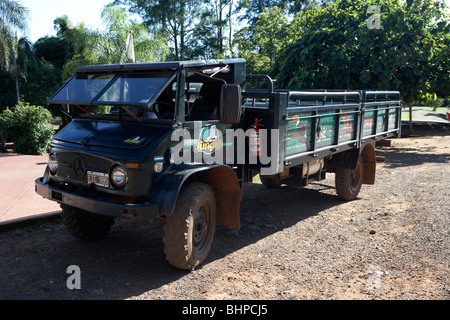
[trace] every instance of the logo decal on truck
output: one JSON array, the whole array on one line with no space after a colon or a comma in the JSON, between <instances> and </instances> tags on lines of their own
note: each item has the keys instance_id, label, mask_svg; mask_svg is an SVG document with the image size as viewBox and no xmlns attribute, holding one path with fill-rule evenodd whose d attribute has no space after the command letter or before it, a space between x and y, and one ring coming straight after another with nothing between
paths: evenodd
<instances>
[{"instance_id":1,"label":"logo decal on truck","mask_svg":"<svg viewBox=\"0 0 450 320\"><path fill-rule=\"evenodd\" d=\"M154 166L154 172L156 173L160 173L163 169L163 162L156 162Z\"/></svg>"},{"instance_id":2,"label":"logo decal on truck","mask_svg":"<svg viewBox=\"0 0 450 320\"><path fill-rule=\"evenodd\" d=\"M155 156L154 159L155 162L154 167L154 171L155 173L159 173L162 172L163 168L163 163L164 157L162 156Z\"/></svg>"},{"instance_id":3,"label":"logo decal on truck","mask_svg":"<svg viewBox=\"0 0 450 320\"><path fill-rule=\"evenodd\" d=\"M135 136L137 137L134 137L124 140L125 143L134 144L138 144L142 142L146 138L142 138L139 136Z\"/></svg>"},{"instance_id":4,"label":"logo decal on truck","mask_svg":"<svg viewBox=\"0 0 450 320\"><path fill-rule=\"evenodd\" d=\"M215 125L207 126L202 129L200 135L199 140L198 138L197 143L194 147L194 152L202 152L210 154L216 150L222 149L223 143L221 137L219 136L220 132L217 130Z\"/></svg>"}]
</instances>

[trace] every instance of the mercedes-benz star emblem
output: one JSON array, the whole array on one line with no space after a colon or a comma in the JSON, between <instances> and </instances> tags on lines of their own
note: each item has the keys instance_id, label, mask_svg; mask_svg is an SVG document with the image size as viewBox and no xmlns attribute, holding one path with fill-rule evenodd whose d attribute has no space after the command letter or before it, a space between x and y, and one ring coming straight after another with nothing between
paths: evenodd
<instances>
[{"instance_id":1,"label":"mercedes-benz star emblem","mask_svg":"<svg viewBox=\"0 0 450 320\"><path fill-rule=\"evenodd\" d=\"M77 178L82 178L85 176L86 172L86 163L84 159L78 156L74 159L72 166L74 172Z\"/></svg>"}]
</instances>

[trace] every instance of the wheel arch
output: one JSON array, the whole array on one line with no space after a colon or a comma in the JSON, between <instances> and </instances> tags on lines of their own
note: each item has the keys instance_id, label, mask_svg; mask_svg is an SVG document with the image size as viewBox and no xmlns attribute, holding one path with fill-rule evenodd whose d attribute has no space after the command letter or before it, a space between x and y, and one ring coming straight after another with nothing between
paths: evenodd
<instances>
[{"instance_id":1,"label":"wheel arch","mask_svg":"<svg viewBox=\"0 0 450 320\"><path fill-rule=\"evenodd\" d=\"M193 182L202 182L209 185L214 189L216 197L217 213L217 223L239 231L240 225L239 211L242 194L238 179L233 169L225 165L217 165L215 166L203 167L179 171L175 174L167 175L158 181L157 185L162 186L162 189L155 193L154 200L160 204L160 214L163 216L170 216L174 210L181 188L188 183Z\"/></svg>"},{"instance_id":2,"label":"wheel arch","mask_svg":"<svg viewBox=\"0 0 450 320\"><path fill-rule=\"evenodd\" d=\"M375 149L373 145L369 143L364 146L361 152L361 156L364 164L364 169L363 184L369 184L373 185L375 183L376 165L376 158Z\"/></svg>"},{"instance_id":3,"label":"wheel arch","mask_svg":"<svg viewBox=\"0 0 450 320\"><path fill-rule=\"evenodd\" d=\"M362 157L364 169L363 184L375 184L376 162L376 157L374 144L370 142L364 145L360 148L351 149L333 156L328 162L329 170L333 171L337 168L342 168L355 169L358 162L359 157Z\"/></svg>"}]
</instances>

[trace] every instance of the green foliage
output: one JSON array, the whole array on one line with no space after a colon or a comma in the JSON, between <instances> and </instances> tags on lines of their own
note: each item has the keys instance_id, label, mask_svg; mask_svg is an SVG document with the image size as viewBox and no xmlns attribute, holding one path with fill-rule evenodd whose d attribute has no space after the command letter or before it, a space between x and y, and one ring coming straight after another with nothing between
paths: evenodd
<instances>
[{"instance_id":1,"label":"green foliage","mask_svg":"<svg viewBox=\"0 0 450 320\"><path fill-rule=\"evenodd\" d=\"M253 27L243 27L236 35L236 41L240 56L247 60L247 73L262 73L266 74L270 73L274 59L282 47L285 41L287 24L287 19L284 11L277 7L265 8L258 16L254 23Z\"/></svg>"},{"instance_id":2,"label":"green foliage","mask_svg":"<svg viewBox=\"0 0 450 320\"><path fill-rule=\"evenodd\" d=\"M28 18L29 18L28 11L19 1L11 0L0 0L0 69L8 70L12 58L15 54L17 43L17 33L26 31Z\"/></svg>"},{"instance_id":3,"label":"green foliage","mask_svg":"<svg viewBox=\"0 0 450 320\"><path fill-rule=\"evenodd\" d=\"M34 44L34 52L38 59L44 59L52 64L56 68L61 70L68 59L70 59L73 54L74 53L69 51L69 46L66 40L58 37L52 37L46 36L37 40Z\"/></svg>"},{"instance_id":4,"label":"green foliage","mask_svg":"<svg viewBox=\"0 0 450 320\"><path fill-rule=\"evenodd\" d=\"M134 47L136 62L140 63L161 61L165 60L168 54L168 48L166 40L156 34L152 34L146 26L141 23L137 23L131 19L129 13L123 8L112 5L107 5L102 12L102 20L105 27L105 32L101 33L93 33L93 48L91 57L93 61L97 61L103 63L118 63L122 53L125 48L127 39L128 31L132 31Z\"/></svg>"},{"instance_id":5,"label":"green foliage","mask_svg":"<svg viewBox=\"0 0 450 320\"><path fill-rule=\"evenodd\" d=\"M239 0L239 9L244 11L243 18L248 21L251 28L259 19L259 14L263 13L267 8L271 8L275 7L280 8L284 11L290 7L290 3L292 3L292 8L298 7L299 9L303 4L305 2L310 2L301 0L297 1L279 0Z\"/></svg>"},{"instance_id":6,"label":"green foliage","mask_svg":"<svg viewBox=\"0 0 450 320\"><path fill-rule=\"evenodd\" d=\"M0 111L9 106L14 106L18 100L16 90L20 88L19 96L21 101L25 101L33 105L46 105L48 99L58 88L61 84L61 71L48 62L43 59L41 60L36 56L30 43L25 38L21 38L17 44L17 57L14 64L15 68L10 68L9 73L0 70L0 81L2 85L0 87ZM16 88L16 81L18 86Z\"/></svg>"},{"instance_id":7,"label":"green foliage","mask_svg":"<svg viewBox=\"0 0 450 320\"><path fill-rule=\"evenodd\" d=\"M205 1L196 8L199 13L199 20L192 32L188 36L185 51L185 58L190 59L207 59L224 58L229 54L227 51L232 51L232 33L234 29L232 21L234 14L237 14L233 11L235 0L212 0L210 1Z\"/></svg>"},{"instance_id":8,"label":"green foliage","mask_svg":"<svg viewBox=\"0 0 450 320\"><path fill-rule=\"evenodd\" d=\"M195 23L200 21L202 11L203 1L199 0L115 0L114 5L126 5L132 13L138 13L144 21L146 25L150 27L155 33L159 33L173 45L173 58L177 60L182 60L186 58L189 40L194 30Z\"/></svg>"},{"instance_id":9,"label":"green foliage","mask_svg":"<svg viewBox=\"0 0 450 320\"><path fill-rule=\"evenodd\" d=\"M124 49L128 30L132 30L133 34L136 58L136 62L149 62L166 60L168 53L168 47L166 41L162 37L153 35L143 24L131 20L129 13L123 8L109 5L105 7L102 18L106 31L90 30L83 24L73 25L67 16L58 17L54 21L57 36L40 38L32 47L26 39L22 39L16 44L17 56L14 71L8 70L0 71L0 80L2 84L0 88L0 111L8 106L14 106L19 99L34 105L47 105L47 101L51 96L62 84L66 80L72 76L78 66L101 64L114 64L119 63L121 54ZM48 106L50 110L54 111L55 115L59 115L59 107ZM14 95L16 88L20 88L20 94Z\"/></svg>"},{"instance_id":10,"label":"green foliage","mask_svg":"<svg viewBox=\"0 0 450 320\"><path fill-rule=\"evenodd\" d=\"M46 106L49 97L57 91L61 85L61 70L55 67L49 62L43 59L39 63L37 70L28 70L26 78L21 80L20 84L21 90L21 99L32 105L37 105Z\"/></svg>"},{"instance_id":11,"label":"green foliage","mask_svg":"<svg viewBox=\"0 0 450 320\"><path fill-rule=\"evenodd\" d=\"M49 122L51 118L51 113L46 109L39 106L21 105L16 107L12 110L8 108L0 114L0 136L4 136L9 140L14 142L14 152L22 154L27 154L38 155L44 153L48 144L53 137L54 131Z\"/></svg>"},{"instance_id":12,"label":"green foliage","mask_svg":"<svg viewBox=\"0 0 450 320\"><path fill-rule=\"evenodd\" d=\"M66 58L65 62L62 68L62 77L64 81L74 74L76 68L80 66L103 64L118 64L126 45L128 31L132 30L136 61L138 63L151 62L165 60L168 53L168 48L165 40L158 36L151 34L147 28L142 24L131 20L129 13L124 9L120 7L111 5L107 5L102 12L102 20L106 31L90 30L83 25L69 28L63 28L58 33L59 37L68 42L73 49L73 54Z\"/></svg>"},{"instance_id":13,"label":"green foliage","mask_svg":"<svg viewBox=\"0 0 450 320\"><path fill-rule=\"evenodd\" d=\"M319 88L380 89L399 90L407 104L419 98L420 91L440 92L443 96L448 95L449 82L448 53L449 49L448 42L449 26L448 17L445 13L443 1L419 0L412 2L404 2L392 0L353 1L347 0L338 0L324 8L316 8L298 14L290 27L289 43L283 48L278 56L274 72L280 87L301 88ZM370 9L369 5L376 5L379 11L379 16ZM374 25L372 19L378 20L379 27L369 28Z\"/></svg>"},{"instance_id":14,"label":"green foliage","mask_svg":"<svg viewBox=\"0 0 450 320\"><path fill-rule=\"evenodd\" d=\"M11 106L16 104L17 102L17 98L15 93L14 82L14 81L9 73L0 69L0 84L1 82L0 89L0 112L4 110L7 106Z\"/></svg>"},{"instance_id":15,"label":"green foliage","mask_svg":"<svg viewBox=\"0 0 450 320\"><path fill-rule=\"evenodd\" d=\"M435 112L438 106L439 102L439 101L436 93L428 93L430 92L422 93L420 90L419 94L420 98L420 101L424 103L424 105L430 107L431 107Z\"/></svg>"},{"instance_id":16,"label":"green foliage","mask_svg":"<svg viewBox=\"0 0 450 320\"><path fill-rule=\"evenodd\" d=\"M36 105L46 105L46 101L57 88L74 73L77 66L118 63L125 46L128 30L133 32L136 62L147 62L171 60L222 58L239 56L247 59L247 73L264 73L276 78L278 87L301 88L377 89L400 90L404 102L421 101L432 105L441 98L450 96L450 26L444 0L417 0L413 1L391 0L221 0L115 0L104 8L102 15L104 30L91 30L83 24L74 26L65 15L54 20L57 36L40 38L31 48L25 40L18 42L13 33L26 28L26 9L13 0L2 0L0 4L0 31L3 36L0 40L0 108L16 104L18 99ZM132 20L130 13L139 15L144 23ZM16 87L20 87L19 97L15 96ZM16 59L4 61L6 55Z\"/></svg>"}]
</instances>

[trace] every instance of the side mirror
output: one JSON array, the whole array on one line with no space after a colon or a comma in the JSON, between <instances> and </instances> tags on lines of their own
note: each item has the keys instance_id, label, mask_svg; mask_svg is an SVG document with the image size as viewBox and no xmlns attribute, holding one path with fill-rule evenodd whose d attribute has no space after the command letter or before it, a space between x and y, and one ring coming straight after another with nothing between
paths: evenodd
<instances>
[{"instance_id":1,"label":"side mirror","mask_svg":"<svg viewBox=\"0 0 450 320\"><path fill-rule=\"evenodd\" d=\"M239 85L229 84L225 84L221 86L220 99L220 118L222 123L227 124L236 124L240 122L241 116L242 103L241 88Z\"/></svg>"}]
</instances>

